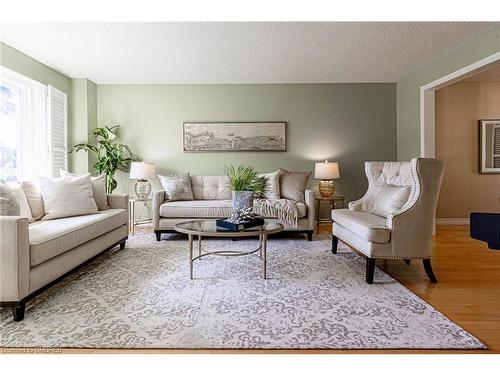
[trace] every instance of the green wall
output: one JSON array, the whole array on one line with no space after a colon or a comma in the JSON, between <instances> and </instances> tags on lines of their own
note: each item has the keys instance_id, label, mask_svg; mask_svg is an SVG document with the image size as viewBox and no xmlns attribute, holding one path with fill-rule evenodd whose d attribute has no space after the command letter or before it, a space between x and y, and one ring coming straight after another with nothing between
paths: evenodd
<instances>
[{"instance_id":1,"label":"green wall","mask_svg":"<svg viewBox=\"0 0 500 375\"><path fill-rule=\"evenodd\" d=\"M5 67L15 71L40 82L47 85L51 85L55 87L69 95L71 94L71 79L68 77L54 70L32 58L21 52L1 42L0 43L0 64Z\"/></svg>"},{"instance_id":2,"label":"green wall","mask_svg":"<svg viewBox=\"0 0 500 375\"><path fill-rule=\"evenodd\" d=\"M97 85L91 81L85 78L73 78L71 81L71 87L72 95L70 103L70 119L71 125L68 130L68 144L70 147L78 143L87 143L91 130L96 127L97 119L96 109L97 107ZM75 173L85 173L90 170L95 161L93 157L83 152L69 154L69 169Z\"/></svg>"},{"instance_id":3,"label":"green wall","mask_svg":"<svg viewBox=\"0 0 500 375\"><path fill-rule=\"evenodd\" d=\"M398 160L408 160L413 157L418 157L420 154L420 87L426 84L493 54L500 51L500 28L497 28L466 45L454 51L448 55L416 71L406 78L397 83L397 154Z\"/></svg>"},{"instance_id":4,"label":"green wall","mask_svg":"<svg viewBox=\"0 0 500 375\"><path fill-rule=\"evenodd\" d=\"M97 116L99 125L109 121L121 124L120 140L128 145L145 160L155 162L159 174L189 172L196 174L222 174L224 165L231 163L252 165L264 172L273 171L280 167L296 170L313 170L314 162L326 159L340 161L341 178L337 183L337 190L350 200L363 194L367 185L363 165L365 160L394 160L396 156L396 84L269 84L265 85L97 85ZM182 151L182 125L184 121L287 121L287 152L234 152L188 153ZM123 173L118 176L119 191L131 191L134 183ZM159 187L158 181L153 181L154 189ZM311 180L312 185L316 185L317 181Z\"/></svg>"}]
</instances>

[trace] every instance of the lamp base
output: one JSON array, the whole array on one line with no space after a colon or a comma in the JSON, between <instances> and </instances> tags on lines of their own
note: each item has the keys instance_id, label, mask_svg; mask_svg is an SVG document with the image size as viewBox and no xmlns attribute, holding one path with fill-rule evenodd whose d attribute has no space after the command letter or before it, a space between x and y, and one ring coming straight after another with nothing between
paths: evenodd
<instances>
[{"instance_id":1,"label":"lamp base","mask_svg":"<svg viewBox=\"0 0 500 375\"><path fill-rule=\"evenodd\" d=\"M321 195L322 198L330 199L333 195L335 191L335 187L333 181L331 180L321 180L319 184L319 191Z\"/></svg>"},{"instance_id":2,"label":"lamp base","mask_svg":"<svg viewBox=\"0 0 500 375\"><path fill-rule=\"evenodd\" d=\"M134 188L136 194L138 199L139 200L143 201L148 200L151 192L151 184L146 180L138 180L135 185Z\"/></svg>"}]
</instances>

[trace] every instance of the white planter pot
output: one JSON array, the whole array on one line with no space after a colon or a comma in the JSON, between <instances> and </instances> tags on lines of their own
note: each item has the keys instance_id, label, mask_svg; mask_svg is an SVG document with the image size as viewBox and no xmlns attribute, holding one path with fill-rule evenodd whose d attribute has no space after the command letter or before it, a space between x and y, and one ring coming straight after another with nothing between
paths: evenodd
<instances>
[{"instance_id":1,"label":"white planter pot","mask_svg":"<svg viewBox=\"0 0 500 375\"><path fill-rule=\"evenodd\" d=\"M253 206L254 192L252 191L233 191L232 194L232 205L233 209L245 209Z\"/></svg>"}]
</instances>

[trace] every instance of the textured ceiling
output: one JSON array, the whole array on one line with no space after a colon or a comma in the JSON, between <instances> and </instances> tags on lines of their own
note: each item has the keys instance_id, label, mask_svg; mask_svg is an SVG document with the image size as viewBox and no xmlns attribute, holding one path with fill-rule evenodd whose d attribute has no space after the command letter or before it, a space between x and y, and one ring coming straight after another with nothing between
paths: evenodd
<instances>
[{"instance_id":1,"label":"textured ceiling","mask_svg":"<svg viewBox=\"0 0 500 375\"><path fill-rule=\"evenodd\" d=\"M51 67L71 77L87 77L99 84L114 83L154 84L167 83L261 83L396 82L420 67L442 56L495 28L500 27L500 23L444 22L422 23L388 22L266 23L197 23L3 23L0 36L3 41Z\"/></svg>"}]
</instances>

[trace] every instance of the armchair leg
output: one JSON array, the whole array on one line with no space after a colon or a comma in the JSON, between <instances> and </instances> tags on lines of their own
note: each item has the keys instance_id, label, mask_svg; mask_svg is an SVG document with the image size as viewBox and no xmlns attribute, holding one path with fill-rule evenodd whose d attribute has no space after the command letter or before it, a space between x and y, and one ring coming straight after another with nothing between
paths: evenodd
<instances>
[{"instance_id":1,"label":"armchair leg","mask_svg":"<svg viewBox=\"0 0 500 375\"><path fill-rule=\"evenodd\" d=\"M126 241L124 241L120 243L120 250L121 250L125 249L126 243Z\"/></svg>"},{"instance_id":2,"label":"armchair leg","mask_svg":"<svg viewBox=\"0 0 500 375\"><path fill-rule=\"evenodd\" d=\"M436 283L437 283L437 280L433 272L430 259L423 259L423 264L425 271L431 282Z\"/></svg>"},{"instance_id":3,"label":"armchair leg","mask_svg":"<svg viewBox=\"0 0 500 375\"><path fill-rule=\"evenodd\" d=\"M338 237L337 237L332 234L332 253L335 254L337 253L338 243Z\"/></svg>"},{"instance_id":4,"label":"armchair leg","mask_svg":"<svg viewBox=\"0 0 500 375\"><path fill-rule=\"evenodd\" d=\"M13 314L13 318L15 322L18 322L23 320L25 315L26 302L19 302L19 304L18 305L13 307L12 310Z\"/></svg>"},{"instance_id":5,"label":"armchair leg","mask_svg":"<svg viewBox=\"0 0 500 375\"><path fill-rule=\"evenodd\" d=\"M157 242L158 241L162 240L161 239L161 232L155 232Z\"/></svg>"},{"instance_id":6,"label":"armchair leg","mask_svg":"<svg viewBox=\"0 0 500 375\"><path fill-rule=\"evenodd\" d=\"M374 275L375 267L375 258L366 258L366 282L369 284L373 284Z\"/></svg>"},{"instance_id":7,"label":"armchair leg","mask_svg":"<svg viewBox=\"0 0 500 375\"><path fill-rule=\"evenodd\" d=\"M314 231L311 230L307 231L307 239L308 241L312 241L313 233L313 232Z\"/></svg>"}]
</instances>

